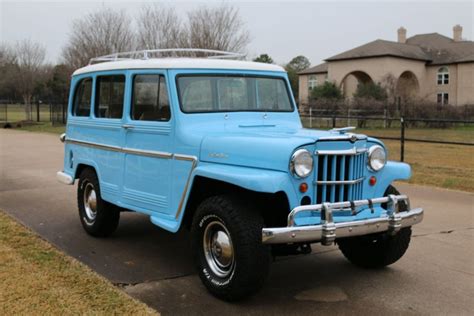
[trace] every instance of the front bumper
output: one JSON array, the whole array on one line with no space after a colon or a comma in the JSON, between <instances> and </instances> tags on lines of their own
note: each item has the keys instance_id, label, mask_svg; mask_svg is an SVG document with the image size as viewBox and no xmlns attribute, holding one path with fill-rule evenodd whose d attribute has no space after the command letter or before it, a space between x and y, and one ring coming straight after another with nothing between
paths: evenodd
<instances>
[{"instance_id":1,"label":"front bumper","mask_svg":"<svg viewBox=\"0 0 474 316\"><path fill-rule=\"evenodd\" d=\"M331 245L338 238L351 237L365 235L382 232L387 232L391 234L396 234L401 228L411 226L421 222L423 218L423 208L410 209L409 198L405 195L390 195L386 197L348 202L327 203L312 205L299 206L292 210L288 217L288 227L264 228L262 231L262 244L275 244L309 242L320 242L324 245ZM334 223L333 219L333 211L352 209L363 206L368 206L372 209L374 204L381 204L387 202L387 211L385 215L381 217L362 220ZM307 211L321 211L321 225L299 226L295 226L295 217L298 213ZM408 207L408 211L399 212L399 202L404 200Z\"/></svg>"}]
</instances>

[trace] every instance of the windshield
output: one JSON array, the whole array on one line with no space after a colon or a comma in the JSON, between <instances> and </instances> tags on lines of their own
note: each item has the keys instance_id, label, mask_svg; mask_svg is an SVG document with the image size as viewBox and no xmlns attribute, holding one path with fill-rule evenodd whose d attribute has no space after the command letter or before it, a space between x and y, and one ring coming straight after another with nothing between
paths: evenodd
<instances>
[{"instance_id":1,"label":"windshield","mask_svg":"<svg viewBox=\"0 0 474 316\"><path fill-rule=\"evenodd\" d=\"M231 76L206 75L200 76L193 75L191 76L179 76L177 80L179 97L182 111L187 113L208 112L254 111L269 112L292 112L293 108L285 80L282 78L271 77Z\"/></svg>"}]
</instances>

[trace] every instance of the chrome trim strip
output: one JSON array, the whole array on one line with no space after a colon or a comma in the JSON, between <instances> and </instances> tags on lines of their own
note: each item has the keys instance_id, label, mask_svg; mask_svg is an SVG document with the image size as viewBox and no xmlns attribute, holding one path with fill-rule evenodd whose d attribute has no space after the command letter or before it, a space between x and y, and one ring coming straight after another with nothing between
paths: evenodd
<instances>
[{"instance_id":1,"label":"chrome trim strip","mask_svg":"<svg viewBox=\"0 0 474 316\"><path fill-rule=\"evenodd\" d=\"M69 175L61 171L58 171L56 174L56 179L60 182L67 185L73 185L74 183L74 178Z\"/></svg>"},{"instance_id":2,"label":"chrome trim strip","mask_svg":"<svg viewBox=\"0 0 474 316\"><path fill-rule=\"evenodd\" d=\"M122 150L124 153L137 155L151 157L167 159L171 159L173 158L173 154L168 152L152 151L136 149L128 148L123 148Z\"/></svg>"},{"instance_id":3,"label":"chrome trim strip","mask_svg":"<svg viewBox=\"0 0 474 316\"><path fill-rule=\"evenodd\" d=\"M181 155L176 155L174 156L178 159L176 160L192 161L192 165L186 182L184 190L179 203L177 212L176 213L175 219L178 220L183 209L184 204L184 200L189 189L189 185L192 177L192 174L197 165L198 160L197 157L193 156Z\"/></svg>"},{"instance_id":4,"label":"chrome trim strip","mask_svg":"<svg viewBox=\"0 0 474 316\"><path fill-rule=\"evenodd\" d=\"M90 142L77 140L68 138L66 138L64 142L77 145L81 145L87 147L99 149L108 150L112 151L121 152L122 150L122 148L117 146L108 145L97 143Z\"/></svg>"},{"instance_id":5,"label":"chrome trim strip","mask_svg":"<svg viewBox=\"0 0 474 316\"><path fill-rule=\"evenodd\" d=\"M364 140L368 138L367 136L362 134L358 134L348 133L349 134L339 135L329 136L321 137L317 140L320 141L334 141L347 140L351 140L352 137L355 136L357 140Z\"/></svg>"},{"instance_id":6,"label":"chrome trim strip","mask_svg":"<svg viewBox=\"0 0 474 316\"><path fill-rule=\"evenodd\" d=\"M368 149L366 148L359 148L353 147L353 148L345 150L317 150L313 153L316 155L356 155L367 152Z\"/></svg>"},{"instance_id":7,"label":"chrome trim strip","mask_svg":"<svg viewBox=\"0 0 474 316\"><path fill-rule=\"evenodd\" d=\"M62 133L59 138L60 138L60 140L63 144L65 142L66 138L66 134L64 133Z\"/></svg>"},{"instance_id":8,"label":"chrome trim strip","mask_svg":"<svg viewBox=\"0 0 474 316\"><path fill-rule=\"evenodd\" d=\"M329 185L333 184L337 185L346 184L356 184L363 181L365 178L366 177L362 177L354 180L330 180L326 181L320 180L314 181L314 183L320 185L320 184Z\"/></svg>"},{"instance_id":9,"label":"chrome trim strip","mask_svg":"<svg viewBox=\"0 0 474 316\"><path fill-rule=\"evenodd\" d=\"M180 161L187 161L192 162L192 166L187 178L184 190L179 203L178 209L176 213L176 219L178 219L183 209L185 197L189 189L189 185L192 177L192 174L198 163L198 158L194 156L182 154L175 154L167 152L151 151L128 148L123 148L116 146L107 145L85 141L81 141L73 139L65 139L65 142L73 144L85 146L87 147L120 152L137 155L166 159L174 159Z\"/></svg>"}]
</instances>

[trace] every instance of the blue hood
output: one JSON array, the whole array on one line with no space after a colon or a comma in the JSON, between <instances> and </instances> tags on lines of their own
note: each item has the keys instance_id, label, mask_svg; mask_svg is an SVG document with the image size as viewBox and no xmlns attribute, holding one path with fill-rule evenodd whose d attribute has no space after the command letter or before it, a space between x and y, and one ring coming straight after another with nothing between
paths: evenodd
<instances>
[{"instance_id":1,"label":"blue hood","mask_svg":"<svg viewBox=\"0 0 474 316\"><path fill-rule=\"evenodd\" d=\"M326 131L321 131L309 129L295 128L274 128L270 126L266 127L261 126L257 127L241 127L237 128L231 130L227 129L224 136L222 132L220 135L213 134L204 136L201 144L200 157L201 161L250 167L283 171L288 171L289 162L292 154L299 147L313 144L322 137L337 136L337 134Z\"/></svg>"}]
</instances>

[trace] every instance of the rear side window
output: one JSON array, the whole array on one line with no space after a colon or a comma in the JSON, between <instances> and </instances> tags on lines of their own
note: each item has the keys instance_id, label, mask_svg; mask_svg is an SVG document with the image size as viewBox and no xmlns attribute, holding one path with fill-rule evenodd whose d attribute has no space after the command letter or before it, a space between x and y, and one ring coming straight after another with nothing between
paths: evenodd
<instances>
[{"instance_id":1,"label":"rear side window","mask_svg":"<svg viewBox=\"0 0 474 316\"><path fill-rule=\"evenodd\" d=\"M99 118L116 118L114 119L122 118L124 98L125 80L125 76L121 75L114 75L112 76L101 76L97 77L95 103L95 116Z\"/></svg>"},{"instance_id":2,"label":"rear side window","mask_svg":"<svg viewBox=\"0 0 474 316\"><path fill-rule=\"evenodd\" d=\"M150 121L169 121L171 116L170 108L167 89L167 84L164 76L160 75L150 75L135 75L133 82L133 96L131 112L131 116L133 120Z\"/></svg>"},{"instance_id":3,"label":"rear side window","mask_svg":"<svg viewBox=\"0 0 474 316\"><path fill-rule=\"evenodd\" d=\"M80 81L77 86L73 100L74 100L72 114L75 116L89 117L90 113L91 104L92 86L92 78L85 78Z\"/></svg>"}]
</instances>

